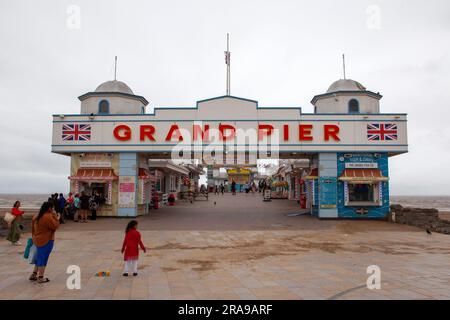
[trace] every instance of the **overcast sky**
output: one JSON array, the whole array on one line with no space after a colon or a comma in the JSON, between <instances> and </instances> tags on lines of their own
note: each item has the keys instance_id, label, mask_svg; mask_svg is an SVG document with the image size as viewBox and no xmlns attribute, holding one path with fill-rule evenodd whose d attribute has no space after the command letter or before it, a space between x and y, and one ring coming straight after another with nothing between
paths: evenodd
<instances>
[{"instance_id":1,"label":"overcast sky","mask_svg":"<svg viewBox=\"0 0 450 320\"><path fill-rule=\"evenodd\" d=\"M330 83L342 77L341 54L345 52L347 59L347 77L359 81L370 90L382 93L381 110L387 113L408 113L408 124L410 153L390 158L391 195L450 195L450 55L450 2L433 0L365 1L361 0L295 1L211 1L129 1L108 0L98 1L45 1L1 0L0 5L0 164L0 193L42 193L68 190L69 157L50 153L52 122L51 114L79 113L80 104L77 97L96 88L100 83L113 78L114 55L119 55L118 79L127 83L135 93L146 97L152 106L192 106L198 100L225 94L225 72L224 55L226 32L231 34L232 70L232 95L258 100L261 106L301 106L304 112L312 112L311 97L326 91ZM80 11L79 26L76 19L77 7Z\"/></svg>"}]
</instances>

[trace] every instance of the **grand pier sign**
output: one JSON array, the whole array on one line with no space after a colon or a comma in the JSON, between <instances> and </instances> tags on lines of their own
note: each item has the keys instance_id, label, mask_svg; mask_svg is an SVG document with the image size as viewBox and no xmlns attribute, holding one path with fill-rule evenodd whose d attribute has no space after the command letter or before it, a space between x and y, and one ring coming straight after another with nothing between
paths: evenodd
<instances>
[{"instance_id":1,"label":"grand pier sign","mask_svg":"<svg viewBox=\"0 0 450 320\"><path fill-rule=\"evenodd\" d=\"M199 101L194 107L155 108L154 114L99 114L53 115L53 134L52 151L58 153L91 152L134 152L157 153L182 149L186 151L202 152L221 149L256 152L269 148L273 151L283 153L352 152L385 152L392 155L407 152L407 131L405 114L371 114L367 113L349 114L328 113L302 114L300 108L259 107L256 101L228 96Z\"/></svg>"}]
</instances>

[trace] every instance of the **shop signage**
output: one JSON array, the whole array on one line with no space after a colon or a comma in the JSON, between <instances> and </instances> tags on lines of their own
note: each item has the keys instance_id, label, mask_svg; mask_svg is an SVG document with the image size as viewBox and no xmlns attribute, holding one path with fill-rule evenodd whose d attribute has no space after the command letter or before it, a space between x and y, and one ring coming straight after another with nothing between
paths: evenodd
<instances>
[{"instance_id":1,"label":"shop signage","mask_svg":"<svg viewBox=\"0 0 450 320\"><path fill-rule=\"evenodd\" d=\"M120 176L119 179L119 207L123 208L127 208L134 207L135 199L135 193L136 195L135 188L135 177L133 176Z\"/></svg>"},{"instance_id":2,"label":"shop signage","mask_svg":"<svg viewBox=\"0 0 450 320\"><path fill-rule=\"evenodd\" d=\"M320 180L319 188L320 200L320 207L324 209L332 209L337 207L337 178L335 177L321 177Z\"/></svg>"},{"instance_id":3,"label":"shop signage","mask_svg":"<svg viewBox=\"0 0 450 320\"><path fill-rule=\"evenodd\" d=\"M374 169L378 168L378 163L373 163L375 162L369 163L364 163L348 162L350 163L345 163L345 168L348 169L355 169L359 168L366 169Z\"/></svg>"},{"instance_id":4,"label":"shop signage","mask_svg":"<svg viewBox=\"0 0 450 320\"><path fill-rule=\"evenodd\" d=\"M89 153L84 155L80 162L80 167L83 168L110 168L112 165L111 159L108 155L100 153L95 153L89 154Z\"/></svg>"},{"instance_id":5,"label":"shop signage","mask_svg":"<svg viewBox=\"0 0 450 320\"><path fill-rule=\"evenodd\" d=\"M111 161L81 161L80 163L80 167L83 168L102 168L111 167Z\"/></svg>"}]
</instances>

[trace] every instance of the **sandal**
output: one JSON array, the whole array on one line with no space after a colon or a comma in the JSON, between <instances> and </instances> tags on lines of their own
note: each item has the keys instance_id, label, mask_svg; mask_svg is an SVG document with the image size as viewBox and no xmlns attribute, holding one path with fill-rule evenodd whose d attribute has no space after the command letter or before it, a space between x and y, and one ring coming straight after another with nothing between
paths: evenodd
<instances>
[{"instance_id":1,"label":"sandal","mask_svg":"<svg viewBox=\"0 0 450 320\"><path fill-rule=\"evenodd\" d=\"M38 277L37 279L37 283L46 283L50 281L48 278Z\"/></svg>"},{"instance_id":2,"label":"sandal","mask_svg":"<svg viewBox=\"0 0 450 320\"><path fill-rule=\"evenodd\" d=\"M37 279L37 273L33 272L31 276L29 278L30 281L36 281Z\"/></svg>"}]
</instances>

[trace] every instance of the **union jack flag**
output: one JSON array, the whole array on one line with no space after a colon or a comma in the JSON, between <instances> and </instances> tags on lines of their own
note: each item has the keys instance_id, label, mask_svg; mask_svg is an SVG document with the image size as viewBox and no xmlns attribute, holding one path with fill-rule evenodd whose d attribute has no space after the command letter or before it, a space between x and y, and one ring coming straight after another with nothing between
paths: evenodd
<instances>
[{"instance_id":1,"label":"union jack flag","mask_svg":"<svg viewBox=\"0 0 450 320\"><path fill-rule=\"evenodd\" d=\"M91 125L89 124L63 124L62 131L62 140L65 141L89 141L91 137Z\"/></svg>"},{"instance_id":2,"label":"union jack flag","mask_svg":"<svg viewBox=\"0 0 450 320\"><path fill-rule=\"evenodd\" d=\"M226 65L230 65L230 63L231 53L228 51L223 52L225 53L225 61Z\"/></svg>"},{"instance_id":3,"label":"union jack flag","mask_svg":"<svg viewBox=\"0 0 450 320\"><path fill-rule=\"evenodd\" d=\"M368 140L387 141L397 140L397 124L387 123L380 123L376 124L367 124L367 136Z\"/></svg>"}]
</instances>

